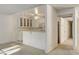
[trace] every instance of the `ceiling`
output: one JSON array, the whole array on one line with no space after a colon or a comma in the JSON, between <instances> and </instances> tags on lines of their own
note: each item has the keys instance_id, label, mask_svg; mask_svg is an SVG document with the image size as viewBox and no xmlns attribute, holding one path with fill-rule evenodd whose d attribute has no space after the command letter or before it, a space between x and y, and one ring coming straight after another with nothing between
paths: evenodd
<instances>
[{"instance_id":1,"label":"ceiling","mask_svg":"<svg viewBox=\"0 0 79 59\"><path fill-rule=\"evenodd\" d=\"M32 8L40 5L41 4L0 4L0 14L13 14L17 12L18 12ZM58 10L59 10L67 8L79 7L79 4L52 4L53 8L54 7Z\"/></svg>"},{"instance_id":2,"label":"ceiling","mask_svg":"<svg viewBox=\"0 0 79 59\"><path fill-rule=\"evenodd\" d=\"M32 8L38 6L40 4L0 4L0 14L13 14L17 12L18 12Z\"/></svg>"},{"instance_id":3,"label":"ceiling","mask_svg":"<svg viewBox=\"0 0 79 59\"><path fill-rule=\"evenodd\" d=\"M79 7L79 4L53 4L52 6L56 8L58 10L64 9L68 8Z\"/></svg>"}]
</instances>

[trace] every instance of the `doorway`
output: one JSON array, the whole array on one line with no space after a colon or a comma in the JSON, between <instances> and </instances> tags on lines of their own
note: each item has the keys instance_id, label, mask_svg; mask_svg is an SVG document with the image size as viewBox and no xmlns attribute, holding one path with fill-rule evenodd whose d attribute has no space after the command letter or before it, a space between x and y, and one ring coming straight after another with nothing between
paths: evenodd
<instances>
[{"instance_id":1,"label":"doorway","mask_svg":"<svg viewBox=\"0 0 79 59\"><path fill-rule=\"evenodd\" d=\"M73 24L72 17L61 17L59 22L58 20L58 45L63 47L64 48L70 49L71 48L72 50L73 46Z\"/></svg>"},{"instance_id":2,"label":"doorway","mask_svg":"<svg viewBox=\"0 0 79 59\"><path fill-rule=\"evenodd\" d=\"M58 20L58 45L60 42L60 22Z\"/></svg>"},{"instance_id":3,"label":"doorway","mask_svg":"<svg viewBox=\"0 0 79 59\"><path fill-rule=\"evenodd\" d=\"M73 36L72 33L73 33L72 29L73 29L72 25L73 21L69 21L69 38L71 38L72 40Z\"/></svg>"}]
</instances>

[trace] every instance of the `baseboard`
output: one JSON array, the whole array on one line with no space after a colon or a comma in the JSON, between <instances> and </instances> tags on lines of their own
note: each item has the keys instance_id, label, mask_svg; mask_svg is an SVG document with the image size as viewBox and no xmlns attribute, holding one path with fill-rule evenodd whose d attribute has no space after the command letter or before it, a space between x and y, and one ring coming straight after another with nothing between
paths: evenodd
<instances>
[{"instance_id":1,"label":"baseboard","mask_svg":"<svg viewBox=\"0 0 79 59\"><path fill-rule=\"evenodd\" d=\"M33 46L28 44L22 43L23 44L29 46L30 46L37 49L44 50L44 51L46 50Z\"/></svg>"},{"instance_id":2,"label":"baseboard","mask_svg":"<svg viewBox=\"0 0 79 59\"><path fill-rule=\"evenodd\" d=\"M49 53L58 47L58 43L55 48L51 48L51 49L45 51L45 53Z\"/></svg>"}]
</instances>

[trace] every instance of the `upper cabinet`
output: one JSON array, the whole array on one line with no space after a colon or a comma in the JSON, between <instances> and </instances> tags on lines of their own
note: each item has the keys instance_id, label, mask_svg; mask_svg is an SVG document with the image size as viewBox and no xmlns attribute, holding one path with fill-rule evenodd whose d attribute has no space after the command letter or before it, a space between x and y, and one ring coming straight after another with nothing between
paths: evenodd
<instances>
[{"instance_id":1,"label":"upper cabinet","mask_svg":"<svg viewBox=\"0 0 79 59\"><path fill-rule=\"evenodd\" d=\"M19 22L18 26L19 24L18 28L21 30L28 31L45 31L45 6L38 6L40 7L33 8L25 11L21 13L19 17L18 18L18 24Z\"/></svg>"}]
</instances>

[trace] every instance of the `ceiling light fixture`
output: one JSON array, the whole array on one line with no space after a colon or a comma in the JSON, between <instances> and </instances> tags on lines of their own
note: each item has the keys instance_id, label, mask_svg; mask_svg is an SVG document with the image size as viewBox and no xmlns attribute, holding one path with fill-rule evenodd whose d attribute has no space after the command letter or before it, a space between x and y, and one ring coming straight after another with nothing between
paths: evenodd
<instances>
[{"instance_id":1,"label":"ceiling light fixture","mask_svg":"<svg viewBox=\"0 0 79 59\"><path fill-rule=\"evenodd\" d=\"M38 14L38 8L35 8L35 14Z\"/></svg>"}]
</instances>

